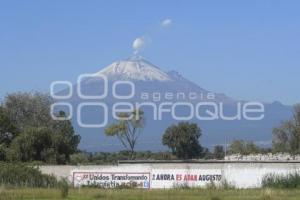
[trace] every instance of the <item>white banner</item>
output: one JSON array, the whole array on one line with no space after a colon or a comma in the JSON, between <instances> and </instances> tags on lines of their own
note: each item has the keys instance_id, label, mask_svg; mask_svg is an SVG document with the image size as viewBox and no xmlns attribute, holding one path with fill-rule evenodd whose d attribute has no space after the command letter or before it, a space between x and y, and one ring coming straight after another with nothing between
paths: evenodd
<instances>
[{"instance_id":1,"label":"white banner","mask_svg":"<svg viewBox=\"0 0 300 200\"><path fill-rule=\"evenodd\" d=\"M218 185L222 179L221 170L215 169L188 169L190 170L182 169L153 169L151 173L147 172L111 172L89 171L72 171L73 182L75 187L86 186L93 186L101 188L108 188L129 187L149 189L152 188L165 188L186 187L184 186L193 187L202 187L212 183Z\"/></svg>"},{"instance_id":2,"label":"white banner","mask_svg":"<svg viewBox=\"0 0 300 200\"><path fill-rule=\"evenodd\" d=\"M220 184L220 183L222 179L221 170L215 169L160 169L153 169L151 175L151 188L164 188L189 187L202 187L207 185L208 184L216 184L216 185Z\"/></svg>"},{"instance_id":3,"label":"white banner","mask_svg":"<svg viewBox=\"0 0 300 200\"><path fill-rule=\"evenodd\" d=\"M129 187L140 188L149 189L150 187L150 173L137 173L127 172L129 173L123 172L107 172L85 171L74 171L72 172L73 176L73 183L75 187L86 186L93 186L101 188L108 188Z\"/></svg>"}]
</instances>

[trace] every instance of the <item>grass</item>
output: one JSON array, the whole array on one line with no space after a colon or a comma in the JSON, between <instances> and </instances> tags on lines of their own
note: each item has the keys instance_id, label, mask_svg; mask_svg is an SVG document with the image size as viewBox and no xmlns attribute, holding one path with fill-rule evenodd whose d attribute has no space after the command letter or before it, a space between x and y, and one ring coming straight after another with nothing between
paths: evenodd
<instances>
[{"instance_id":1,"label":"grass","mask_svg":"<svg viewBox=\"0 0 300 200\"><path fill-rule=\"evenodd\" d=\"M240 190L234 189L224 190L202 189L183 189L161 190L151 190L129 189L120 189L110 190L91 188L83 188L79 189L70 189L68 197L65 199L76 200L99 200L103 199L112 200L180 200L189 200L298 200L300 196L300 190L292 189L285 190L281 189L250 189ZM0 200L53 200L62 199L60 189L31 189L27 188L17 189L9 189L0 187Z\"/></svg>"},{"instance_id":2,"label":"grass","mask_svg":"<svg viewBox=\"0 0 300 200\"><path fill-rule=\"evenodd\" d=\"M284 175L269 174L263 177L262 185L263 187L272 188L300 188L300 174L298 173L290 173L292 174Z\"/></svg>"}]
</instances>

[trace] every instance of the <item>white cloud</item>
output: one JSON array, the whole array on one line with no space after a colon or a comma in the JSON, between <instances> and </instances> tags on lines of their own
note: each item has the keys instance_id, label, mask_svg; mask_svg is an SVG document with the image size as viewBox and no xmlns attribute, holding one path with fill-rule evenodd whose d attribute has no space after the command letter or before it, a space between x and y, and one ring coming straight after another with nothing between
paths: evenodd
<instances>
[{"instance_id":1,"label":"white cloud","mask_svg":"<svg viewBox=\"0 0 300 200\"><path fill-rule=\"evenodd\" d=\"M152 41L148 34L144 34L144 35L135 39L132 44L132 47L134 51L134 54L138 54L139 53L147 46L152 43ZM166 28L172 25L172 20L168 18L167 18L160 22L160 26L164 28Z\"/></svg>"},{"instance_id":2,"label":"white cloud","mask_svg":"<svg viewBox=\"0 0 300 200\"><path fill-rule=\"evenodd\" d=\"M143 37L139 37L137 38L136 38L133 42L132 46L134 50L135 54L139 52L146 44L146 42L144 38Z\"/></svg>"},{"instance_id":3,"label":"white cloud","mask_svg":"<svg viewBox=\"0 0 300 200\"><path fill-rule=\"evenodd\" d=\"M166 19L162 21L161 24L162 27L168 27L172 25L172 20L170 19Z\"/></svg>"},{"instance_id":4,"label":"white cloud","mask_svg":"<svg viewBox=\"0 0 300 200\"><path fill-rule=\"evenodd\" d=\"M143 46L144 48L145 43L144 39L140 37L138 38L136 38L133 43L133 48L136 50L138 50L142 48Z\"/></svg>"}]
</instances>

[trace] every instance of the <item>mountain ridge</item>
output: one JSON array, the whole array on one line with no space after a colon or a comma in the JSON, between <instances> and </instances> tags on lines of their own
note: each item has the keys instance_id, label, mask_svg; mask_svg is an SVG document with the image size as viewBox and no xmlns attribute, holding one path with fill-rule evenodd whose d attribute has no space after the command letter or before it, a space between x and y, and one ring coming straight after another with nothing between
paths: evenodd
<instances>
[{"instance_id":1,"label":"mountain ridge","mask_svg":"<svg viewBox=\"0 0 300 200\"><path fill-rule=\"evenodd\" d=\"M99 71L94 74L96 76L102 74L100 75L105 75L108 79L113 80L128 80L149 81L173 81L166 72L162 71L161 69L150 62L141 57L130 57L130 58L123 60L121 60L114 62L103 69Z\"/></svg>"},{"instance_id":2,"label":"mountain ridge","mask_svg":"<svg viewBox=\"0 0 300 200\"><path fill-rule=\"evenodd\" d=\"M187 102L195 105L200 102L215 102L224 104L224 109L227 116L235 115L236 111L236 104L239 102L243 104L250 101L239 101L231 98L221 93L215 93L205 89L193 82L188 80L179 73L175 71L171 71L165 72L155 65L141 57L130 57L130 58L114 62L107 67L93 74L90 80L97 80L97 75L101 74L107 76L110 85L115 81L130 81L134 83L135 87L135 93L138 94L145 92L151 95L155 93L164 94L168 92L173 93L182 93L186 94L193 92L200 96L204 96L208 93L214 93L216 97L215 100L208 100L205 98L198 100L188 101L180 99L176 99L172 101L164 99L156 101L152 98L145 100L157 104L165 102ZM204 133L201 139L205 146L210 146L216 144L223 144L225 137L227 140L236 139L244 139L256 141L270 141L272 136L272 129L280 124L281 121L289 119L292 115L292 111L291 106L286 106L276 101L272 103L263 103L265 107L265 118L260 121L248 121L244 120L226 121L222 120L204 121L193 118L190 122L197 123ZM145 113L147 124L140 139L140 144L144 144L148 143L150 145L138 145L138 150L149 150L156 151L165 150L161 143L161 137L165 129L169 126L179 122L168 115L161 120L153 120L153 110L145 108ZM72 118L76 132L80 133L82 137L80 148L91 151L115 151L123 149L115 138L109 138L104 135L104 128L82 128L77 123L77 119L78 115L74 114L74 118ZM85 95L99 95L101 88L101 81L82 81L81 89ZM84 122L93 124L101 120L101 114L94 108L86 109L81 112ZM73 107L77 109L79 104L89 102L95 102L95 99L84 99L74 95L70 101ZM105 98L98 101L105 103L110 111L113 104L120 101L110 94ZM143 102L143 100L135 96L125 102L131 103ZM185 115L185 109L179 108L178 115ZM113 117L109 117L108 124L114 121ZM78 85L75 84L73 88L76 94ZM123 93L128 94L127 90L120 87Z\"/></svg>"}]
</instances>

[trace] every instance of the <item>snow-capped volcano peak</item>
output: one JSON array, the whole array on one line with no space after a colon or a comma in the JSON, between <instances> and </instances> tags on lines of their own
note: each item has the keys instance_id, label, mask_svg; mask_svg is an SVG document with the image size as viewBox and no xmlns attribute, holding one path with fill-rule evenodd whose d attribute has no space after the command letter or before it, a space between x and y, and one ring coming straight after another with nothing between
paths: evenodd
<instances>
[{"instance_id":1,"label":"snow-capped volcano peak","mask_svg":"<svg viewBox=\"0 0 300 200\"><path fill-rule=\"evenodd\" d=\"M108 66L102 70L96 73L95 76L99 74L105 75L110 80L127 80L148 81L172 81L172 78L167 74L151 63L142 58L141 56L136 55L134 56L124 60L117 61Z\"/></svg>"}]
</instances>

